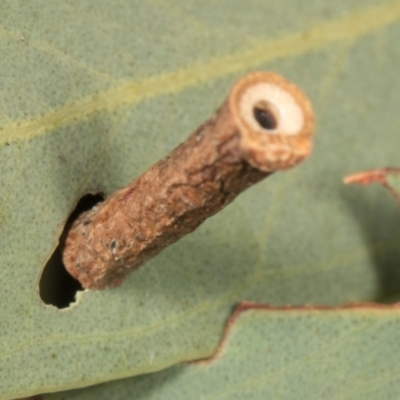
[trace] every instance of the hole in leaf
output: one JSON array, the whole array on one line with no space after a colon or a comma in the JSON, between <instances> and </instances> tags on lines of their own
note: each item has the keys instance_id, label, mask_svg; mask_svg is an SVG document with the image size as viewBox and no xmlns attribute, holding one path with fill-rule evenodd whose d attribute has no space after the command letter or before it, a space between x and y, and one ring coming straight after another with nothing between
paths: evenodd
<instances>
[{"instance_id":1,"label":"hole in leaf","mask_svg":"<svg viewBox=\"0 0 400 400\"><path fill-rule=\"evenodd\" d=\"M66 308L75 301L76 293L83 289L80 283L69 274L65 268L62 259L60 245L58 245L54 252L44 267L39 284L39 291L42 301L46 304L50 304L60 309ZM80 199L67 221L60 240L64 237L70 226L82 213L89 210L104 199L103 194L87 194Z\"/></svg>"}]
</instances>

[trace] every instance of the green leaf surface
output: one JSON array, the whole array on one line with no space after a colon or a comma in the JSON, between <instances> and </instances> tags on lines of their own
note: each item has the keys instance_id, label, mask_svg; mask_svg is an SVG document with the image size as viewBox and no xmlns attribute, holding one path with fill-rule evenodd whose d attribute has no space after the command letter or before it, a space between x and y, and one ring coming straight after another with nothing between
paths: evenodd
<instances>
[{"instance_id":1,"label":"green leaf surface","mask_svg":"<svg viewBox=\"0 0 400 400\"><path fill-rule=\"evenodd\" d=\"M182 400L258 400L271 399L294 400L300 399L321 400L374 400L378 399L397 400L400 389L398 358L400 347L397 339L400 326L399 309L390 307L382 308L359 308L314 310L300 309L285 310L273 309L251 309L241 314L235 321L220 355L208 364L195 363L175 366L160 372L113 382L83 389L43 396L42 400L123 400L127 399L144 400L163 400L167 399Z\"/></svg>"},{"instance_id":2,"label":"green leaf surface","mask_svg":"<svg viewBox=\"0 0 400 400\"><path fill-rule=\"evenodd\" d=\"M163 369L178 362L210 356L216 349L232 307L243 299L277 305L306 303L336 305L353 301L380 301L397 293L400 286L399 214L394 201L378 187L343 187L341 178L348 173L398 162L400 81L397 76L400 66L400 3L375 0L300 1L232 0L190 0L178 3L171 0L125 1L73 1L5 0L0 3L0 246L0 400L78 387ZM240 76L253 69L270 69L288 77L305 90L313 101L317 118L317 133L314 154L305 164L289 172L276 174L239 197L232 205L130 276L119 289L83 292L74 305L62 311L41 301L38 284L44 266L54 250L67 217L80 197L88 192L109 194L123 186L182 141L221 104L231 84ZM395 316L386 329L397 330Z\"/></svg>"}]
</instances>

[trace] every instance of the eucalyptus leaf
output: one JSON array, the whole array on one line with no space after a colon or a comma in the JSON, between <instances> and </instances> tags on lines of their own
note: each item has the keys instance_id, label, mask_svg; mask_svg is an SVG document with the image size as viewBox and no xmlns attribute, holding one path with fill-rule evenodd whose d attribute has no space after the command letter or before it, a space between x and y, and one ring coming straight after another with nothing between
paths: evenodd
<instances>
[{"instance_id":1,"label":"eucalyptus leaf","mask_svg":"<svg viewBox=\"0 0 400 400\"><path fill-rule=\"evenodd\" d=\"M354 400L397 399L400 391L398 356L400 350L396 331L400 329L399 308L382 308L369 306L350 309L322 310L294 309L290 310L254 309L241 314L232 327L220 355L208 363L178 365L157 373L121 380L83 389L43 396L42 400L123 400L127 399L144 400L162 400L166 399L185 400L228 400L238 399L255 400L272 399L293 400L301 399L320 400Z\"/></svg>"},{"instance_id":2,"label":"eucalyptus leaf","mask_svg":"<svg viewBox=\"0 0 400 400\"><path fill-rule=\"evenodd\" d=\"M369 0L306 1L234 0L190 0L178 3L171 0L87 1L3 0L0 4L0 279L0 400L47 392L65 390L159 370L180 362L210 356L216 349L233 306L243 299L276 305L305 303L337 305L353 301L380 301L397 293L400 285L399 238L400 215L393 200L378 187L356 188L341 185L343 175L379 165L396 165L399 145L400 59L400 2ZM38 288L42 271L56 247L67 218L80 198L87 193L109 194L124 185L179 144L221 104L234 80L254 69L277 71L301 86L314 102L317 124L314 155L294 171L276 174L239 197L235 202L196 231L168 249L130 276L122 286L112 290L79 292L76 303L62 310L42 302ZM391 329L397 329L394 315Z\"/></svg>"}]
</instances>

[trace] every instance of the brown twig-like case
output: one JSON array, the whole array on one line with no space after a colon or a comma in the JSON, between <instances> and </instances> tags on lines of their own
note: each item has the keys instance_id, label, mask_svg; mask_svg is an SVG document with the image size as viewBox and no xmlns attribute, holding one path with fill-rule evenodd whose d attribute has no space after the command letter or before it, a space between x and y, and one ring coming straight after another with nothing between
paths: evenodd
<instances>
[{"instance_id":1,"label":"brown twig-like case","mask_svg":"<svg viewBox=\"0 0 400 400\"><path fill-rule=\"evenodd\" d=\"M117 191L104 202L82 215L73 223L63 245L63 260L68 271L86 288L99 289L118 285L132 271L173 243L194 230L207 218L213 215L230 203L238 194L275 171L294 167L311 153L314 120L311 106L306 96L294 85L276 74L267 72L256 72L245 76L234 85L227 99L213 117L204 123L184 142L127 186Z\"/></svg>"}]
</instances>

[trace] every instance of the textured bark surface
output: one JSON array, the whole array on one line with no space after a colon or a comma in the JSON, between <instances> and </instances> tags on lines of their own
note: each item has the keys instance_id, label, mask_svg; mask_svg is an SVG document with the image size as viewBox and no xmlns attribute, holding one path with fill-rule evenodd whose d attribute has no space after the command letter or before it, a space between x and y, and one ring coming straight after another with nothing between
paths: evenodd
<instances>
[{"instance_id":1,"label":"textured bark surface","mask_svg":"<svg viewBox=\"0 0 400 400\"><path fill-rule=\"evenodd\" d=\"M235 85L226 101L213 117L202 125L183 143L126 187L117 191L104 202L79 217L73 224L64 243L63 258L67 270L86 288L99 289L119 285L127 275L168 246L194 230L207 218L218 212L233 200L237 195L275 170L289 168L303 160L311 151L311 137L313 126L312 111L307 99L296 87L277 75L270 73L252 73ZM291 93L306 114L301 132L289 136L275 130L255 132L246 123L246 119L241 115L240 100L243 92L247 87L266 80L282 86Z\"/></svg>"}]
</instances>

